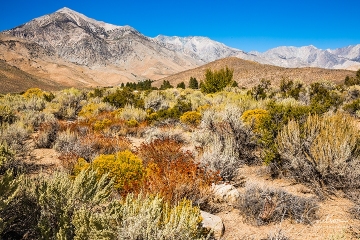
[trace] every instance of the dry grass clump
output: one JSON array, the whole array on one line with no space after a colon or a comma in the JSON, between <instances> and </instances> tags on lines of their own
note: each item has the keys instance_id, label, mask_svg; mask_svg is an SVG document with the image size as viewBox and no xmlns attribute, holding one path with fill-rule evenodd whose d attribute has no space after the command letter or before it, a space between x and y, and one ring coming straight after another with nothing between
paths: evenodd
<instances>
[{"instance_id":1,"label":"dry grass clump","mask_svg":"<svg viewBox=\"0 0 360 240\"><path fill-rule=\"evenodd\" d=\"M262 225L274 222L280 222L286 219L289 219L298 223L309 224L317 218L318 202L315 198L306 198L293 195L281 189L269 188L251 183L246 185L245 192L241 198L239 205L239 208L244 216L250 221L258 225Z\"/></svg>"},{"instance_id":2,"label":"dry grass clump","mask_svg":"<svg viewBox=\"0 0 360 240\"><path fill-rule=\"evenodd\" d=\"M349 115L339 114L328 115L321 117L316 115L308 117L305 123L302 125L295 121L291 121L282 129L277 138L278 149L285 168L294 178L301 182L312 184L314 188L321 190L343 189L360 188L360 170L359 147L360 139L358 129L354 120Z\"/></svg>"}]
</instances>

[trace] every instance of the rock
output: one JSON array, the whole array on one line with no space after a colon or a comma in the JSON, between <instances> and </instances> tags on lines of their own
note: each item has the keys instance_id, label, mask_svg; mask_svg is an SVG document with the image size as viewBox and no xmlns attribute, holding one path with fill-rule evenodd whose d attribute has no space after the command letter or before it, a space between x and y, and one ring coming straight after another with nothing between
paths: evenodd
<instances>
[{"instance_id":1,"label":"rock","mask_svg":"<svg viewBox=\"0 0 360 240\"><path fill-rule=\"evenodd\" d=\"M201 215L203 219L202 224L203 222L203 227L211 231L213 231L215 239L220 239L223 235L225 231L225 227L223 223L221 218L212 214L202 211L201 210Z\"/></svg>"},{"instance_id":2,"label":"rock","mask_svg":"<svg viewBox=\"0 0 360 240\"><path fill-rule=\"evenodd\" d=\"M215 198L215 201L222 202L227 202L234 205L238 203L240 197L240 193L239 192L233 185L227 184L221 184L217 185L213 185L212 187Z\"/></svg>"}]
</instances>

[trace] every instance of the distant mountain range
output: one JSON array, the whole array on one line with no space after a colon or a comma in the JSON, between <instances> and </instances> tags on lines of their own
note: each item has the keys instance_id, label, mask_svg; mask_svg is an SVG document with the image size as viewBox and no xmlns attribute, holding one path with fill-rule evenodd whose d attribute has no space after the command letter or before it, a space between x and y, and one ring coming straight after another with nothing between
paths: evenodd
<instances>
[{"instance_id":1,"label":"distant mountain range","mask_svg":"<svg viewBox=\"0 0 360 240\"><path fill-rule=\"evenodd\" d=\"M241 50L229 47L206 37L169 37L160 35L154 38L146 37L130 26L117 26L92 19L82 14L67 8L62 8L54 13L36 18L25 24L0 33L0 60L25 72L37 77L42 81L52 81L63 86L78 86L115 85L128 81L139 81L148 78L156 80L187 70L192 69L222 58L235 57L260 63L290 68L309 67L315 67L331 69L346 69L357 70L360 66L360 45L346 47L333 50L324 50L318 49L313 46L299 47L278 47L263 53L257 52L251 52L247 53Z\"/></svg>"}]
</instances>

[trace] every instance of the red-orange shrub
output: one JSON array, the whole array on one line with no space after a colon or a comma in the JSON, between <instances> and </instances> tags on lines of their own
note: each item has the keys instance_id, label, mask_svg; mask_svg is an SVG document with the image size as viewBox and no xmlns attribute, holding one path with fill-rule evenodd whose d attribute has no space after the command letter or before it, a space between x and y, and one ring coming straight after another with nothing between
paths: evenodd
<instances>
[{"instance_id":1,"label":"red-orange shrub","mask_svg":"<svg viewBox=\"0 0 360 240\"><path fill-rule=\"evenodd\" d=\"M196 163L193 155L189 152L183 152L181 149L182 145L179 143L168 139L166 140L156 140L147 144L142 144L138 150L138 155L142 158L146 168L146 174L144 187L144 191L150 193L159 193L169 202L175 203L184 198L190 199L196 204L201 204L211 184L212 183L220 180L217 173L206 170Z\"/></svg>"}]
</instances>

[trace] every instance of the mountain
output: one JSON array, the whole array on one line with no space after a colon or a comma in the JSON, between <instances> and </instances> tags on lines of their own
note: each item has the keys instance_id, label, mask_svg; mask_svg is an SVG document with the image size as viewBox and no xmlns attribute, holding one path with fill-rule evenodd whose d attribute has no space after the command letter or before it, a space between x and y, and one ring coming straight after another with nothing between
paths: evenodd
<instances>
[{"instance_id":1,"label":"mountain","mask_svg":"<svg viewBox=\"0 0 360 240\"><path fill-rule=\"evenodd\" d=\"M309 84L318 81L331 81L337 83L343 82L346 76L356 76L354 71L335 69L328 69L308 67L302 68L287 68L271 65L263 64L234 57L229 57L212 62L196 68L181 72L159 80L154 83L155 86L160 86L164 80L168 81L174 86L183 81L187 85L188 85L190 77L194 77L199 81L204 80L204 74L207 69L219 70L225 68L226 66L234 70L234 80L238 82L239 87L244 87L248 88L253 86L259 84L261 79L266 79L271 81L272 86L278 86L282 79L289 79Z\"/></svg>"},{"instance_id":2,"label":"mountain","mask_svg":"<svg viewBox=\"0 0 360 240\"><path fill-rule=\"evenodd\" d=\"M63 8L54 13L37 18L25 24L10 30L3 32L4 34L23 39L38 44L50 53L65 61L93 69L105 67L111 69L114 67L125 72L122 77L120 75L118 83L125 81L134 81L149 78L157 78L166 76L180 71L199 66L201 63L187 56L168 49L161 46L151 39L143 35L136 30L128 26L117 26L94 20L72 10L67 8Z\"/></svg>"},{"instance_id":3,"label":"mountain","mask_svg":"<svg viewBox=\"0 0 360 240\"><path fill-rule=\"evenodd\" d=\"M357 70L360 66L360 45L353 46L332 50L323 50L310 46L298 48L294 47L279 47L263 53L255 52L247 53L241 50L229 47L206 37L169 37L160 35L154 38L146 37L135 29L129 26L117 26L92 19L82 14L67 8L62 8L56 12L36 18L22 25L0 33L0 59L37 79L42 82L51 82L54 88L73 86L77 87L96 86L114 86L124 82L148 79L157 80L181 72L198 67L218 59L230 57L235 57L260 63L294 68L303 67L312 67L348 69ZM250 71L258 71L254 69Z\"/></svg>"},{"instance_id":4,"label":"mountain","mask_svg":"<svg viewBox=\"0 0 360 240\"><path fill-rule=\"evenodd\" d=\"M246 55L246 53L240 50L233 48L231 48L219 42L214 41L206 37L196 37L198 36L190 37L178 37L176 36L172 37L160 35L152 39L160 45L171 50L182 53L202 62L205 64L219 59L229 57L229 56Z\"/></svg>"},{"instance_id":5,"label":"mountain","mask_svg":"<svg viewBox=\"0 0 360 240\"><path fill-rule=\"evenodd\" d=\"M315 67L331 69L343 69L356 70L360 68L360 44L355 46L350 46L333 50L328 49L326 50L319 49L311 45L302 47L279 47L271 49L263 53L255 52L249 52L252 54L260 58L259 62L262 62L262 58L273 65L285 67L295 68L300 67Z\"/></svg>"}]
</instances>

